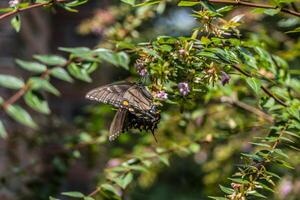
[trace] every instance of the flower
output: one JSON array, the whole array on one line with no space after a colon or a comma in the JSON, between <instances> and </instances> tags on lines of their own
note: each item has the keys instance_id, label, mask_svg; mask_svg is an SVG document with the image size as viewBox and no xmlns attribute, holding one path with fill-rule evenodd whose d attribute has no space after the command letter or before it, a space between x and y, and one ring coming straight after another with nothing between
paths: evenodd
<instances>
[{"instance_id":1,"label":"flower","mask_svg":"<svg viewBox=\"0 0 300 200\"><path fill-rule=\"evenodd\" d=\"M168 94L164 91L163 90L159 91L156 95L156 97L162 100L164 100L168 99Z\"/></svg>"},{"instance_id":2,"label":"flower","mask_svg":"<svg viewBox=\"0 0 300 200\"><path fill-rule=\"evenodd\" d=\"M14 7L18 5L20 3L19 0L10 0L8 3L10 7Z\"/></svg>"},{"instance_id":3,"label":"flower","mask_svg":"<svg viewBox=\"0 0 300 200\"><path fill-rule=\"evenodd\" d=\"M231 78L226 72L222 71L221 72L221 82L223 86L229 83L229 82Z\"/></svg>"},{"instance_id":4,"label":"flower","mask_svg":"<svg viewBox=\"0 0 300 200\"><path fill-rule=\"evenodd\" d=\"M290 180L286 179L282 181L279 187L279 193L282 199L285 199L289 193L293 190L293 184Z\"/></svg>"},{"instance_id":5,"label":"flower","mask_svg":"<svg viewBox=\"0 0 300 200\"><path fill-rule=\"evenodd\" d=\"M187 82L180 82L178 85L179 91L181 95L185 96L189 94L190 90L189 86Z\"/></svg>"},{"instance_id":6,"label":"flower","mask_svg":"<svg viewBox=\"0 0 300 200\"><path fill-rule=\"evenodd\" d=\"M187 52L183 49L179 49L181 50L178 50L178 53L181 55L185 55L186 53Z\"/></svg>"},{"instance_id":7,"label":"flower","mask_svg":"<svg viewBox=\"0 0 300 200\"><path fill-rule=\"evenodd\" d=\"M143 77L147 76L148 74L148 73L147 69L146 69L144 64L142 60L140 59L138 59L135 64L136 69L139 75Z\"/></svg>"}]
</instances>

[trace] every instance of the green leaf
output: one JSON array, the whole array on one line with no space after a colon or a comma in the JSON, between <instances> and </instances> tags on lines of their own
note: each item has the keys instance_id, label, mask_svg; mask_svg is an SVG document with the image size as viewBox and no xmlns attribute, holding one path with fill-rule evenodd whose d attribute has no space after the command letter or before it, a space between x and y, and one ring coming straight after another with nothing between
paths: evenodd
<instances>
[{"instance_id":1,"label":"green leaf","mask_svg":"<svg viewBox=\"0 0 300 200\"><path fill-rule=\"evenodd\" d=\"M227 194L231 194L235 191L231 188L225 187L226 186L219 185L220 189L225 193Z\"/></svg>"},{"instance_id":2,"label":"green leaf","mask_svg":"<svg viewBox=\"0 0 300 200\"><path fill-rule=\"evenodd\" d=\"M56 67L52 69L51 68L50 74L56 78L58 78L58 79L72 83L73 81L72 77L68 74L66 70L61 67Z\"/></svg>"},{"instance_id":3,"label":"green leaf","mask_svg":"<svg viewBox=\"0 0 300 200\"><path fill-rule=\"evenodd\" d=\"M254 190L255 191L248 191L247 194L249 194L249 195L258 197L266 199L267 197L261 194Z\"/></svg>"},{"instance_id":4,"label":"green leaf","mask_svg":"<svg viewBox=\"0 0 300 200\"><path fill-rule=\"evenodd\" d=\"M119 65L126 69L127 71L129 68L129 64L130 60L128 55L124 52L121 52L117 53L117 59L118 65Z\"/></svg>"},{"instance_id":5,"label":"green leaf","mask_svg":"<svg viewBox=\"0 0 300 200\"><path fill-rule=\"evenodd\" d=\"M63 192L62 195L75 198L83 198L85 195L80 192L74 191L70 191L72 192Z\"/></svg>"},{"instance_id":6,"label":"green leaf","mask_svg":"<svg viewBox=\"0 0 300 200\"><path fill-rule=\"evenodd\" d=\"M71 7L75 7L86 3L87 2L89 1L87 0L76 0L65 4L66 6Z\"/></svg>"},{"instance_id":7,"label":"green leaf","mask_svg":"<svg viewBox=\"0 0 300 200\"><path fill-rule=\"evenodd\" d=\"M6 138L7 136L8 135L4 125L2 121L0 119L0 137L2 138Z\"/></svg>"},{"instance_id":8,"label":"green leaf","mask_svg":"<svg viewBox=\"0 0 300 200\"><path fill-rule=\"evenodd\" d=\"M51 93L57 96L61 95L60 94L60 92L47 80L35 77L33 77L29 79L29 84L30 84L32 89L34 90L38 90L41 89Z\"/></svg>"},{"instance_id":9,"label":"green leaf","mask_svg":"<svg viewBox=\"0 0 300 200\"><path fill-rule=\"evenodd\" d=\"M19 32L21 28L21 20L20 15L18 15L14 16L11 20L11 23L12 27L17 31L15 32Z\"/></svg>"},{"instance_id":10,"label":"green leaf","mask_svg":"<svg viewBox=\"0 0 300 200\"><path fill-rule=\"evenodd\" d=\"M22 88L25 84L23 80L20 79L13 76L9 75L0 74L0 86L1 86L11 89L18 89Z\"/></svg>"},{"instance_id":11,"label":"green leaf","mask_svg":"<svg viewBox=\"0 0 300 200\"><path fill-rule=\"evenodd\" d=\"M247 83L256 94L259 94L260 89L261 85L261 81L258 79L251 77L247 77L246 80Z\"/></svg>"},{"instance_id":12,"label":"green leaf","mask_svg":"<svg viewBox=\"0 0 300 200\"><path fill-rule=\"evenodd\" d=\"M56 198L50 196L49 199L50 200L60 200Z\"/></svg>"},{"instance_id":13,"label":"green leaf","mask_svg":"<svg viewBox=\"0 0 300 200\"><path fill-rule=\"evenodd\" d=\"M200 4L200 2L190 1L180 1L178 4L178 6L194 6Z\"/></svg>"},{"instance_id":14,"label":"green leaf","mask_svg":"<svg viewBox=\"0 0 300 200\"><path fill-rule=\"evenodd\" d=\"M221 197L208 196L208 198L210 198L216 200L229 200L227 198Z\"/></svg>"},{"instance_id":15,"label":"green leaf","mask_svg":"<svg viewBox=\"0 0 300 200\"><path fill-rule=\"evenodd\" d=\"M29 62L18 59L16 59L16 63L21 67L26 70L38 73L41 73L47 70L47 67L45 65L35 62Z\"/></svg>"},{"instance_id":16,"label":"green leaf","mask_svg":"<svg viewBox=\"0 0 300 200\"><path fill-rule=\"evenodd\" d=\"M159 160L167 166L169 166L170 165L168 156L166 155L159 155Z\"/></svg>"},{"instance_id":17,"label":"green leaf","mask_svg":"<svg viewBox=\"0 0 300 200\"><path fill-rule=\"evenodd\" d=\"M130 173L128 173L124 176L121 177L117 179L115 179L116 183L123 189L126 189L128 185L132 182L133 178L133 174L129 172Z\"/></svg>"},{"instance_id":18,"label":"green leaf","mask_svg":"<svg viewBox=\"0 0 300 200\"><path fill-rule=\"evenodd\" d=\"M300 32L300 27L298 27L290 31L286 32L287 33L296 33Z\"/></svg>"},{"instance_id":19,"label":"green leaf","mask_svg":"<svg viewBox=\"0 0 300 200\"><path fill-rule=\"evenodd\" d=\"M34 58L39 61L45 64L53 66L57 65L62 66L64 66L67 62L68 61L64 58L60 56L54 55L34 55Z\"/></svg>"},{"instance_id":20,"label":"green leaf","mask_svg":"<svg viewBox=\"0 0 300 200\"><path fill-rule=\"evenodd\" d=\"M282 8L277 8L279 9L266 9L265 8L264 13L268 15L273 16L279 13L281 9Z\"/></svg>"},{"instance_id":21,"label":"green leaf","mask_svg":"<svg viewBox=\"0 0 300 200\"><path fill-rule=\"evenodd\" d=\"M133 6L135 5L135 0L120 0L123 2Z\"/></svg>"},{"instance_id":22,"label":"green leaf","mask_svg":"<svg viewBox=\"0 0 300 200\"><path fill-rule=\"evenodd\" d=\"M81 68L77 65L75 63L71 63L68 67L68 70L71 75L80 80L87 82L91 82L92 80L89 75L87 71L85 70L87 69Z\"/></svg>"},{"instance_id":23,"label":"green leaf","mask_svg":"<svg viewBox=\"0 0 300 200\"><path fill-rule=\"evenodd\" d=\"M45 114L49 114L50 112L50 110L47 101L44 101L42 100L31 91L29 91L24 95L24 99L27 105L31 107L33 109L37 111Z\"/></svg>"},{"instance_id":24,"label":"green leaf","mask_svg":"<svg viewBox=\"0 0 300 200\"><path fill-rule=\"evenodd\" d=\"M102 191L111 193L117 196L119 196L119 194L116 188L109 184L103 184L102 183L101 188Z\"/></svg>"},{"instance_id":25,"label":"green leaf","mask_svg":"<svg viewBox=\"0 0 300 200\"><path fill-rule=\"evenodd\" d=\"M17 105L9 105L6 109L7 114L14 119L22 124L35 129L37 128L37 124L33 121L32 117L28 114L28 112L21 107Z\"/></svg>"},{"instance_id":26,"label":"green leaf","mask_svg":"<svg viewBox=\"0 0 300 200\"><path fill-rule=\"evenodd\" d=\"M96 200L94 198L87 196L82 199L84 200Z\"/></svg>"}]
</instances>

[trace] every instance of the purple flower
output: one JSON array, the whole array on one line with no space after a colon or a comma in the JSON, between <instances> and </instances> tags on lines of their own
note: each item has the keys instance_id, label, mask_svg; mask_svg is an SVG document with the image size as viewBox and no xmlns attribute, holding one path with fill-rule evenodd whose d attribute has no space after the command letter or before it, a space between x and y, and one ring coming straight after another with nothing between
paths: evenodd
<instances>
[{"instance_id":1,"label":"purple flower","mask_svg":"<svg viewBox=\"0 0 300 200\"><path fill-rule=\"evenodd\" d=\"M139 75L143 77L144 77L148 75L148 72L144 65L142 60L138 59L135 64L136 69Z\"/></svg>"},{"instance_id":2,"label":"purple flower","mask_svg":"<svg viewBox=\"0 0 300 200\"><path fill-rule=\"evenodd\" d=\"M168 94L164 91L163 90L159 91L156 95L156 97L162 100L164 100L168 99Z\"/></svg>"},{"instance_id":3,"label":"purple flower","mask_svg":"<svg viewBox=\"0 0 300 200\"><path fill-rule=\"evenodd\" d=\"M18 5L20 3L19 0L10 0L8 3L10 7L14 7Z\"/></svg>"},{"instance_id":4,"label":"purple flower","mask_svg":"<svg viewBox=\"0 0 300 200\"><path fill-rule=\"evenodd\" d=\"M181 95L185 96L189 94L190 90L189 86L187 82L182 82L178 84L178 88Z\"/></svg>"},{"instance_id":5,"label":"purple flower","mask_svg":"<svg viewBox=\"0 0 300 200\"><path fill-rule=\"evenodd\" d=\"M183 49L181 49L179 50L178 51L180 55L185 55L186 53L187 52Z\"/></svg>"},{"instance_id":6,"label":"purple flower","mask_svg":"<svg viewBox=\"0 0 300 200\"><path fill-rule=\"evenodd\" d=\"M286 198L287 195L292 191L293 187L293 183L289 180L286 179L282 181L279 187L279 191L280 195L283 199Z\"/></svg>"},{"instance_id":7,"label":"purple flower","mask_svg":"<svg viewBox=\"0 0 300 200\"><path fill-rule=\"evenodd\" d=\"M223 86L229 83L229 82L231 78L230 77L226 72L222 71L221 72L221 82Z\"/></svg>"}]
</instances>

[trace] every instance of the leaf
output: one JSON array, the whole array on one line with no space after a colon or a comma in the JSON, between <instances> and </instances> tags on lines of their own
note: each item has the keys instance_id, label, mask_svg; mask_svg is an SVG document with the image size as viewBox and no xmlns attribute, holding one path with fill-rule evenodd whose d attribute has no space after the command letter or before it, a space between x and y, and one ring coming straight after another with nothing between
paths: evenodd
<instances>
[{"instance_id":1,"label":"leaf","mask_svg":"<svg viewBox=\"0 0 300 200\"><path fill-rule=\"evenodd\" d=\"M28 112L18 105L9 105L6 109L7 114L14 119L22 124L32 128L35 129L37 128L37 124L33 121L32 117L28 114Z\"/></svg>"},{"instance_id":2,"label":"leaf","mask_svg":"<svg viewBox=\"0 0 300 200\"><path fill-rule=\"evenodd\" d=\"M225 193L227 194L231 194L235 191L231 188L225 187L226 186L219 185L220 189Z\"/></svg>"},{"instance_id":3,"label":"leaf","mask_svg":"<svg viewBox=\"0 0 300 200\"><path fill-rule=\"evenodd\" d=\"M21 28L21 20L20 15L18 15L14 16L11 20L11 23L12 27L17 31L15 32L19 32Z\"/></svg>"},{"instance_id":4,"label":"leaf","mask_svg":"<svg viewBox=\"0 0 300 200\"><path fill-rule=\"evenodd\" d=\"M266 199L267 197L261 194L254 190L255 191L248 191L247 194L258 197Z\"/></svg>"},{"instance_id":5,"label":"leaf","mask_svg":"<svg viewBox=\"0 0 300 200\"><path fill-rule=\"evenodd\" d=\"M83 198L85 195L80 192L74 191L70 191L72 192L65 192L61 193L62 195L75 198Z\"/></svg>"},{"instance_id":6,"label":"leaf","mask_svg":"<svg viewBox=\"0 0 300 200\"><path fill-rule=\"evenodd\" d=\"M22 88L25 84L23 80L20 79L13 76L9 75L0 74L0 86L1 86L11 89L18 89Z\"/></svg>"},{"instance_id":7,"label":"leaf","mask_svg":"<svg viewBox=\"0 0 300 200\"><path fill-rule=\"evenodd\" d=\"M49 114L50 112L50 110L47 101L44 101L42 100L31 91L29 91L24 95L24 99L27 105L31 107L33 109L37 111L45 114Z\"/></svg>"},{"instance_id":8,"label":"leaf","mask_svg":"<svg viewBox=\"0 0 300 200\"><path fill-rule=\"evenodd\" d=\"M56 67L52 69L51 68L50 74L56 78L58 78L58 79L72 83L73 81L72 77L68 74L66 70L61 67Z\"/></svg>"},{"instance_id":9,"label":"leaf","mask_svg":"<svg viewBox=\"0 0 300 200\"><path fill-rule=\"evenodd\" d=\"M107 191L118 196L119 196L119 194L117 190L112 185L108 184L103 184L99 187L101 187L101 190L107 192Z\"/></svg>"},{"instance_id":10,"label":"leaf","mask_svg":"<svg viewBox=\"0 0 300 200\"><path fill-rule=\"evenodd\" d=\"M268 15L273 16L279 13L281 9L282 8L278 8L276 9L266 9L265 8L264 13Z\"/></svg>"},{"instance_id":11,"label":"leaf","mask_svg":"<svg viewBox=\"0 0 300 200\"><path fill-rule=\"evenodd\" d=\"M30 84L32 89L34 90L38 90L41 89L51 93L57 96L61 95L60 94L60 92L47 80L35 77L33 77L29 79L29 84Z\"/></svg>"},{"instance_id":12,"label":"leaf","mask_svg":"<svg viewBox=\"0 0 300 200\"><path fill-rule=\"evenodd\" d=\"M53 66L57 65L62 66L64 66L67 62L68 61L64 58L60 56L54 55L34 55L33 57L37 60L45 64Z\"/></svg>"},{"instance_id":13,"label":"leaf","mask_svg":"<svg viewBox=\"0 0 300 200\"><path fill-rule=\"evenodd\" d=\"M117 57L118 65L119 65L126 69L127 71L129 68L129 64L130 60L128 55L124 52L119 52L118 54L117 52Z\"/></svg>"},{"instance_id":14,"label":"leaf","mask_svg":"<svg viewBox=\"0 0 300 200\"><path fill-rule=\"evenodd\" d=\"M47 70L47 67L45 65L35 62L29 62L18 59L16 59L16 63L21 67L26 70L38 73L41 73Z\"/></svg>"},{"instance_id":15,"label":"leaf","mask_svg":"<svg viewBox=\"0 0 300 200\"><path fill-rule=\"evenodd\" d=\"M287 33L296 33L300 32L300 27L298 27L290 31L286 32Z\"/></svg>"},{"instance_id":16,"label":"leaf","mask_svg":"<svg viewBox=\"0 0 300 200\"><path fill-rule=\"evenodd\" d=\"M133 6L135 5L135 0L120 0L123 2Z\"/></svg>"},{"instance_id":17,"label":"leaf","mask_svg":"<svg viewBox=\"0 0 300 200\"><path fill-rule=\"evenodd\" d=\"M200 2L190 1L180 1L178 4L178 6L194 6L200 4Z\"/></svg>"},{"instance_id":18,"label":"leaf","mask_svg":"<svg viewBox=\"0 0 300 200\"><path fill-rule=\"evenodd\" d=\"M8 135L4 125L2 121L0 119L0 137L2 138L6 138L7 136Z\"/></svg>"},{"instance_id":19,"label":"leaf","mask_svg":"<svg viewBox=\"0 0 300 200\"><path fill-rule=\"evenodd\" d=\"M87 196L82 199L84 200L96 200L94 198Z\"/></svg>"},{"instance_id":20,"label":"leaf","mask_svg":"<svg viewBox=\"0 0 300 200\"><path fill-rule=\"evenodd\" d=\"M50 200L60 200L56 198L50 196L49 199Z\"/></svg>"},{"instance_id":21,"label":"leaf","mask_svg":"<svg viewBox=\"0 0 300 200\"><path fill-rule=\"evenodd\" d=\"M159 160L167 166L169 166L170 165L168 156L166 155L159 155Z\"/></svg>"},{"instance_id":22,"label":"leaf","mask_svg":"<svg viewBox=\"0 0 300 200\"><path fill-rule=\"evenodd\" d=\"M251 77L247 77L246 80L247 84L251 87L253 91L257 94L259 93L261 85L261 81L258 79Z\"/></svg>"},{"instance_id":23,"label":"leaf","mask_svg":"<svg viewBox=\"0 0 300 200\"><path fill-rule=\"evenodd\" d=\"M86 70L81 68L77 65L75 63L71 63L68 67L69 68L67 68L70 74L76 78L83 81L87 82L91 82L92 80L89 75L87 71Z\"/></svg>"},{"instance_id":24,"label":"leaf","mask_svg":"<svg viewBox=\"0 0 300 200\"><path fill-rule=\"evenodd\" d=\"M208 196L208 198L210 198L216 200L229 200L227 198L221 197Z\"/></svg>"},{"instance_id":25,"label":"leaf","mask_svg":"<svg viewBox=\"0 0 300 200\"><path fill-rule=\"evenodd\" d=\"M128 173L124 176L121 177L115 180L118 185L123 189L126 189L128 185L132 182L133 178L133 174L129 172L130 173Z\"/></svg>"}]
</instances>

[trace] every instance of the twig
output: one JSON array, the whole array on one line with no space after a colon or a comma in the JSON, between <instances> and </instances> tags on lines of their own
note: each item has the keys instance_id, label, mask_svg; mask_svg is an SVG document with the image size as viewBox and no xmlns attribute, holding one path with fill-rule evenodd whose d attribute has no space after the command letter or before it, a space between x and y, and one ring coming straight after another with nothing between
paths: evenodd
<instances>
[{"instance_id":1,"label":"twig","mask_svg":"<svg viewBox=\"0 0 300 200\"><path fill-rule=\"evenodd\" d=\"M283 101L277 97L273 94L272 93L272 92L268 90L265 86L261 86L260 88L261 88L263 92L264 92L269 96L272 98L278 103L286 107L288 107L288 105ZM243 70L236 65L233 65L231 66L242 74L248 77L254 77L251 74Z\"/></svg>"},{"instance_id":2,"label":"twig","mask_svg":"<svg viewBox=\"0 0 300 200\"><path fill-rule=\"evenodd\" d=\"M48 6L55 3L62 3L70 1L68 0L54 0L56 1L50 0L49 2L39 3L34 4L30 5L27 7L23 8L19 8L15 10L5 13L1 15L0 16L0 20L1 20L8 17L12 16L25 11L28 10L29 10L40 7L47 6Z\"/></svg>"},{"instance_id":3,"label":"twig","mask_svg":"<svg viewBox=\"0 0 300 200\"><path fill-rule=\"evenodd\" d=\"M254 3L248 2L237 0L208 0L208 2L213 3L230 4L240 6L252 7L257 8L275 9L280 9L280 12L286 13L292 15L299 17L300 17L300 13L296 11L290 9L284 8L279 8L281 7L266 4Z\"/></svg>"},{"instance_id":4,"label":"twig","mask_svg":"<svg viewBox=\"0 0 300 200\"><path fill-rule=\"evenodd\" d=\"M1 106L4 109L2 110L6 110L8 107L9 106L13 104L21 98L25 93L31 89L31 85L30 81L27 81L25 85L20 89L12 96L3 102ZM48 69L40 75L40 79L46 79L51 72L52 71ZM70 59L63 65L59 67L64 67L68 65L73 61Z\"/></svg>"},{"instance_id":5,"label":"twig","mask_svg":"<svg viewBox=\"0 0 300 200\"><path fill-rule=\"evenodd\" d=\"M97 194L101 189L102 188L98 187L96 189L89 194L87 195L90 197L91 197Z\"/></svg>"},{"instance_id":6,"label":"twig","mask_svg":"<svg viewBox=\"0 0 300 200\"><path fill-rule=\"evenodd\" d=\"M235 105L245 110L255 114L256 115L266 120L271 123L275 122L274 121L273 117L269 115L257 108L249 105L245 103L234 99L230 97L225 96L221 98L221 101L224 102L234 105Z\"/></svg>"}]
</instances>

